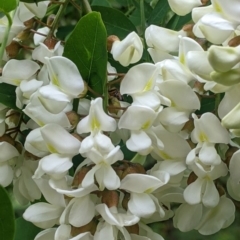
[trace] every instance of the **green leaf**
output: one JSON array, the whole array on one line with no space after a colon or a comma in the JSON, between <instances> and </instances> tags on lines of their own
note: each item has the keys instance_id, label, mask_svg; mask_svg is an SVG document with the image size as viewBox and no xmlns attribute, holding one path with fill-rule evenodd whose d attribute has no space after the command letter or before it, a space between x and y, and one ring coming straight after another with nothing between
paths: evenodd
<instances>
[{"instance_id":1,"label":"green leaf","mask_svg":"<svg viewBox=\"0 0 240 240\"><path fill-rule=\"evenodd\" d=\"M161 24L161 26L165 25L165 20L170 10L170 7L168 3L168 0L159 0L155 7L152 11L149 18L148 17L147 22L150 26L152 24L160 26Z\"/></svg>"},{"instance_id":2,"label":"green leaf","mask_svg":"<svg viewBox=\"0 0 240 240\"><path fill-rule=\"evenodd\" d=\"M32 223L25 220L21 217L15 221L16 225L16 232L14 240L33 240L37 234L41 231L43 230L39 228L32 224Z\"/></svg>"},{"instance_id":3,"label":"green leaf","mask_svg":"<svg viewBox=\"0 0 240 240\"><path fill-rule=\"evenodd\" d=\"M85 16L80 19L73 31L69 37L65 45L63 56L67 57L75 63L79 70L83 78L93 90L99 94L103 94L106 83L107 65L107 36L105 27L102 21L100 13L95 12L91 12Z\"/></svg>"},{"instance_id":4,"label":"green leaf","mask_svg":"<svg viewBox=\"0 0 240 240\"><path fill-rule=\"evenodd\" d=\"M186 24L192 21L191 14L192 13L190 13L185 16L179 16L175 14L170 20L167 24L166 27L167 28L174 30L179 30Z\"/></svg>"},{"instance_id":5,"label":"green leaf","mask_svg":"<svg viewBox=\"0 0 240 240\"><path fill-rule=\"evenodd\" d=\"M31 3L36 3L37 5L38 2L47 1L45 0L20 0L20 2Z\"/></svg>"},{"instance_id":6,"label":"green leaf","mask_svg":"<svg viewBox=\"0 0 240 240\"><path fill-rule=\"evenodd\" d=\"M17 0L0 0L0 10L1 12L5 12L7 13L13 10L17 7Z\"/></svg>"},{"instance_id":7,"label":"green leaf","mask_svg":"<svg viewBox=\"0 0 240 240\"><path fill-rule=\"evenodd\" d=\"M0 187L0 239L5 240L13 240L14 238L15 226L14 217L14 213L10 198L6 190L1 186Z\"/></svg>"},{"instance_id":8,"label":"green leaf","mask_svg":"<svg viewBox=\"0 0 240 240\"><path fill-rule=\"evenodd\" d=\"M4 83L0 83L0 102L8 107L15 109L19 109L16 106L16 95L15 91L16 87L15 86Z\"/></svg>"},{"instance_id":9,"label":"green leaf","mask_svg":"<svg viewBox=\"0 0 240 240\"><path fill-rule=\"evenodd\" d=\"M100 6L111 7L110 3L106 0L93 0L91 4L91 6Z\"/></svg>"},{"instance_id":10,"label":"green leaf","mask_svg":"<svg viewBox=\"0 0 240 240\"><path fill-rule=\"evenodd\" d=\"M121 39L125 38L129 33L133 31L137 32L136 28L132 22L121 12L117 10L111 8L100 6L94 6L92 9L95 11L100 12L107 31L108 36L111 35L115 35L119 37Z\"/></svg>"}]
</instances>

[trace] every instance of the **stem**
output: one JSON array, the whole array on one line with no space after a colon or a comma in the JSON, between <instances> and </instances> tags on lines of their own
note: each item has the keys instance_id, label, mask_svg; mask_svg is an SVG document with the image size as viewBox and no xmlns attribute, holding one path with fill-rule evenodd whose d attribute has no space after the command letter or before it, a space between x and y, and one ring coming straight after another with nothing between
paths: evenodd
<instances>
[{"instance_id":1,"label":"stem","mask_svg":"<svg viewBox=\"0 0 240 240\"><path fill-rule=\"evenodd\" d=\"M144 0L140 0L140 11L141 25L140 30L141 28L140 35L142 36L144 35L145 29L145 21L146 23L145 19L144 4Z\"/></svg>"},{"instance_id":2,"label":"stem","mask_svg":"<svg viewBox=\"0 0 240 240\"><path fill-rule=\"evenodd\" d=\"M89 0L82 0L82 2L87 13L93 12L92 11L91 6L90 5L88 1Z\"/></svg>"},{"instance_id":3,"label":"stem","mask_svg":"<svg viewBox=\"0 0 240 240\"><path fill-rule=\"evenodd\" d=\"M10 13L5 13L6 16L8 20L8 24L5 30L4 35L3 41L2 41L0 49L0 68L2 65L2 60L4 53L7 43L9 34L11 27L12 23L12 19L10 15L8 14ZM13 16L15 13L14 11L14 13Z\"/></svg>"},{"instance_id":4,"label":"stem","mask_svg":"<svg viewBox=\"0 0 240 240\"><path fill-rule=\"evenodd\" d=\"M47 38L51 38L53 36L56 29L61 18L63 14L65 9L69 2L69 0L61 0L63 1L59 1L63 3L61 4L57 13L53 22L50 30L47 36Z\"/></svg>"}]
</instances>

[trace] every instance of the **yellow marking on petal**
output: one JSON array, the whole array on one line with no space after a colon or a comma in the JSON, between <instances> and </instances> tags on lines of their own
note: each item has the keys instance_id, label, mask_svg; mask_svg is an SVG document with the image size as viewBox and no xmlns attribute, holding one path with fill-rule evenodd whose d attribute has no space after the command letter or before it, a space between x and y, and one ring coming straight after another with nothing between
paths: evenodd
<instances>
[{"instance_id":1,"label":"yellow marking on petal","mask_svg":"<svg viewBox=\"0 0 240 240\"><path fill-rule=\"evenodd\" d=\"M199 138L201 142L208 142L208 139L205 133L202 132L199 134Z\"/></svg>"},{"instance_id":2,"label":"yellow marking on petal","mask_svg":"<svg viewBox=\"0 0 240 240\"><path fill-rule=\"evenodd\" d=\"M91 130L93 131L99 129L100 129L100 123L96 117L93 117L92 121L91 122Z\"/></svg>"},{"instance_id":3,"label":"yellow marking on petal","mask_svg":"<svg viewBox=\"0 0 240 240\"><path fill-rule=\"evenodd\" d=\"M19 86L21 82L21 79L15 79L11 81L17 86Z\"/></svg>"},{"instance_id":4,"label":"yellow marking on petal","mask_svg":"<svg viewBox=\"0 0 240 240\"><path fill-rule=\"evenodd\" d=\"M58 152L54 146L50 144L47 144L47 146L48 150L52 153L58 153Z\"/></svg>"},{"instance_id":5,"label":"yellow marking on petal","mask_svg":"<svg viewBox=\"0 0 240 240\"><path fill-rule=\"evenodd\" d=\"M176 107L176 103L172 100L171 101L171 107Z\"/></svg>"},{"instance_id":6,"label":"yellow marking on petal","mask_svg":"<svg viewBox=\"0 0 240 240\"><path fill-rule=\"evenodd\" d=\"M159 150L159 153L161 157L165 160L170 160L171 158L166 152Z\"/></svg>"},{"instance_id":7,"label":"yellow marking on petal","mask_svg":"<svg viewBox=\"0 0 240 240\"><path fill-rule=\"evenodd\" d=\"M179 59L179 61L183 64L185 64L185 58L184 54L180 54Z\"/></svg>"},{"instance_id":8,"label":"yellow marking on petal","mask_svg":"<svg viewBox=\"0 0 240 240\"><path fill-rule=\"evenodd\" d=\"M147 121L142 125L141 129L148 129L150 127L151 123L151 121L149 120Z\"/></svg>"},{"instance_id":9,"label":"yellow marking on petal","mask_svg":"<svg viewBox=\"0 0 240 240\"><path fill-rule=\"evenodd\" d=\"M53 75L52 78L52 84L56 86L60 87L59 79L58 79L57 75Z\"/></svg>"},{"instance_id":10,"label":"yellow marking on petal","mask_svg":"<svg viewBox=\"0 0 240 240\"><path fill-rule=\"evenodd\" d=\"M152 188L150 188L146 190L143 192L149 194L152 193L154 189Z\"/></svg>"},{"instance_id":11,"label":"yellow marking on petal","mask_svg":"<svg viewBox=\"0 0 240 240\"><path fill-rule=\"evenodd\" d=\"M35 120L40 127L43 127L45 125L44 122L43 122L39 120Z\"/></svg>"},{"instance_id":12,"label":"yellow marking on petal","mask_svg":"<svg viewBox=\"0 0 240 240\"><path fill-rule=\"evenodd\" d=\"M153 85L153 78L150 78L147 82L143 90L143 92L150 91L152 89Z\"/></svg>"},{"instance_id":13,"label":"yellow marking on petal","mask_svg":"<svg viewBox=\"0 0 240 240\"><path fill-rule=\"evenodd\" d=\"M222 13L223 11L220 5L215 1L214 7L216 12Z\"/></svg>"}]
</instances>

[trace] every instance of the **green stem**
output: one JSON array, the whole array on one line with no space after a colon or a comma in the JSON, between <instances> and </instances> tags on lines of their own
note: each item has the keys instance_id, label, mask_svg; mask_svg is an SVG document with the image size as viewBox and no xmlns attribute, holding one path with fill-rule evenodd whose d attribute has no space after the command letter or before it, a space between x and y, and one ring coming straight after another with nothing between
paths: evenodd
<instances>
[{"instance_id":1,"label":"green stem","mask_svg":"<svg viewBox=\"0 0 240 240\"><path fill-rule=\"evenodd\" d=\"M89 0L82 0L84 7L87 13L93 12L92 11L91 6L90 5L88 1Z\"/></svg>"},{"instance_id":2,"label":"green stem","mask_svg":"<svg viewBox=\"0 0 240 240\"><path fill-rule=\"evenodd\" d=\"M5 13L6 16L8 20L8 24L5 30L4 35L3 41L2 41L0 49L0 67L2 67L2 61L4 53L7 43L9 34L12 24L12 19L10 15L8 14L10 13ZM15 15L15 12L14 13Z\"/></svg>"},{"instance_id":3,"label":"green stem","mask_svg":"<svg viewBox=\"0 0 240 240\"><path fill-rule=\"evenodd\" d=\"M140 11L141 25L141 30L140 35L143 36L145 31L145 21L146 23L145 19L144 4L144 0L140 0Z\"/></svg>"},{"instance_id":4,"label":"green stem","mask_svg":"<svg viewBox=\"0 0 240 240\"><path fill-rule=\"evenodd\" d=\"M60 20L63 15L64 11L67 6L69 2L69 0L63 0L59 2L63 2L63 4L61 4L57 13L53 22L50 30L47 36L47 38L51 38L54 34L54 33L58 26L58 24Z\"/></svg>"}]
</instances>

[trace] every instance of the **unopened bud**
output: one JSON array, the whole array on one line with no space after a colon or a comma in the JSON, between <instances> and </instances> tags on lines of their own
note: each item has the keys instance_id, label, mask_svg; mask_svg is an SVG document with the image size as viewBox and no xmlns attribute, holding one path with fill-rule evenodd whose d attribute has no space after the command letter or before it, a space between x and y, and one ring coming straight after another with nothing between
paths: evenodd
<instances>
[{"instance_id":1,"label":"unopened bud","mask_svg":"<svg viewBox=\"0 0 240 240\"><path fill-rule=\"evenodd\" d=\"M72 127L75 128L79 122L80 121L80 117L76 112L72 111L68 112L66 114L69 121Z\"/></svg>"},{"instance_id":2,"label":"unopened bud","mask_svg":"<svg viewBox=\"0 0 240 240\"><path fill-rule=\"evenodd\" d=\"M78 171L74 177L72 184L73 189L74 188L78 188L78 187L82 182L84 178L88 172L91 168L86 166L83 167Z\"/></svg>"},{"instance_id":3,"label":"unopened bud","mask_svg":"<svg viewBox=\"0 0 240 240\"><path fill-rule=\"evenodd\" d=\"M71 235L74 237L82 233L89 232L93 235L95 234L96 230L96 229L98 222L97 220L93 219L93 220L89 222L89 223L85 225L80 227L76 227L72 226L71 231ZM80 215L79 217L81 217Z\"/></svg>"},{"instance_id":4,"label":"unopened bud","mask_svg":"<svg viewBox=\"0 0 240 240\"><path fill-rule=\"evenodd\" d=\"M208 0L201 0L202 4L205 5L210 1Z\"/></svg>"},{"instance_id":5,"label":"unopened bud","mask_svg":"<svg viewBox=\"0 0 240 240\"><path fill-rule=\"evenodd\" d=\"M194 38L195 38L195 36L193 32L193 30L194 24L187 24L183 26L182 30L187 33L187 37Z\"/></svg>"},{"instance_id":6,"label":"unopened bud","mask_svg":"<svg viewBox=\"0 0 240 240\"><path fill-rule=\"evenodd\" d=\"M141 164L137 163L133 163L133 167L136 169L137 173L142 174L146 174L146 170L145 169Z\"/></svg>"},{"instance_id":7,"label":"unopened bud","mask_svg":"<svg viewBox=\"0 0 240 240\"><path fill-rule=\"evenodd\" d=\"M128 208L128 203L130 199L130 194L126 192L124 195L122 202L122 206L127 212Z\"/></svg>"},{"instance_id":8,"label":"unopened bud","mask_svg":"<svg viewBox=\"0 0 240 240\"><path fill-rule=\"evenodd\" d=\"M35 21L34 18L32 18L24 22L25 27L28 29L34 28L33 27Z\"/></svg>"},{"instance_id":9,"label":"unopened bud","mask_svg":"<svg viewBox=\"0 0 240 240\"><path fill-rule=\"evenodd\" d=\"M238 36L237 36L233 38L230 40L229 39L228 45L231 47L235 47L239 45L240 45L240 35Z\"/></svg>"},{"instance_id":10,"label":"unopened bud","mask_svg":"<svg viewBox=\"0 0 240 240\"><path fill-rule=\"evenodd\" d=\"M131 166L127 167L125 171L123 171L121 178L122 179L129 174L134 173L138 173L138 171L135 167Z\"/></svg>"},{"instance_id":11,"label":"unopened bud","mask_svg":"<svg viewBox=\"0 0 240 240\"><path fill-rule=\"evenodd\" d=\"M47 24L48 26L52 26L52 24L56 16L55 14L52 14L48 16L47 20Z\"/></svg>"},{"instance_id":12,"label":"unopened bud","mask_svg":"<svg viewBox=\"0 0 240 240\"><path fill-rule=\"evenodd\" d=\"M186 131L187 133L191 133L193 131L194 127L194 121L195 120L192 119L188 120L185 124L182 129L182 131Z\"/></svg>"},{"instance_id":13,"label":"unopened bud","mask_svg":"<svg viewBox=\"0 0 240 240\"><path fill-rule=\"evenodd\" d=\"M70 134L81 142L83 139L80 135L76 133L74 133Z\"/></svg>"},{"instance_id":14,"label":"unopened bud","mask_svg":"<svg viewBox=\"0 0 240 240\"><path fill-rule=\"evenodd\" d=\"M120 109L113 108L116 107L121 107L119 100L115 97L110 96L109 101L109 106L108 110L109 108L109 113L116 114L117 116L117 114L119 110Z\"/></svg>"},{"instance_id":15,"label":"unopened bud","mask_svg":"<svg viewBox=\"0 0 240 240\"><path fill-rule=\"evenodd\" d=\"M136 224L135 224L131 226L125 226L125 227L130 234L134 234L139 235L139 227L138 223Z\"/></svg>"},{"instance_id":16,"label":"unopened bud","mask_svg":"<svg viewBox=\"0 0 240 240\"><path fill-rule=\"evenodd\" d=\"M49 50L55 49L54 48L58 41L57 39L50 37L51 38L46 38L43 43L47 46Z\"/></svg>"},{"instance_id":17,"label":"unopened bud","mask_svg":"<svg viewBox=\"0 0 240 240\"><path fill-rule=\"evenodd\" d=\"M195 181L198 177L197 176L194 172L191 172L191 173L188 178L187 183L189 185Z\"/></svg>"},{"instance_id":18,"label":"unopened bud","mask_svg":"<svg viewBox=\"0 0 240 240\"><path fill-rule=\"evenodd\" d=\"M30 29L26 28L28 29L25 29L17 34L17 35L14 39L15 41L20 42L24 41L28 39L31 33Z\"/></svg>"},{"instance_id":19,"label":"unopened bud","mask_svg":"<svg viewBox=\"0 0 240 240\"><path fill-rule=\"evenodd\" d=\"M197 80L194 84L193 90L200 94L203 94L205 92L204 87L205 83L202 83L198 81Z\"/></svg>"},{"instance_id":20,"label":"unopened bud","mask_svg":"<svg viewBox=\"0 0 240 240\"><path fill-rule=\"evenodd\" d=\"M107 48L108 52L111 52L112 46L115 41L120 41L120 39L115 35L110 35L107 39Z\"/></svg>"},{"instance_id":21,"label":"unopened bud","mask_svg":"<svg viewBox=\"0 0 240 240\"><path fill-rule=\"evenodd\" d=\"M116 207L118 206L119 199L119 196L117 192L118 191L113 191L105 190L102 194L102 203L104 203L109 207L107 208Z\"/></svg>"},{"instance_id":22,"label":"unopened bud","mask_svg":"<svg viewBox=\"0 0 240 240\"><path fill-rule=\"evenodd\" d=\"M18 54L20 49L22 48L18 41L13 40L6 48L6 52L9 58L12 59L12 58L16 58Z\"/></svg>"},{"instance_id":23,"label":"unopened bud","mask_svg":"<svg viewBox=\"0 0 240 240\"><path fill-rule=\"evenodd\" d=\"M6 119L6 121L5 119L7 125L11 128L16 127L18 124L20 120L21 114L20 112L13 110L11 110L7 112L8 117Z\"/></svg>"}]
</instances>

